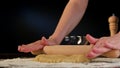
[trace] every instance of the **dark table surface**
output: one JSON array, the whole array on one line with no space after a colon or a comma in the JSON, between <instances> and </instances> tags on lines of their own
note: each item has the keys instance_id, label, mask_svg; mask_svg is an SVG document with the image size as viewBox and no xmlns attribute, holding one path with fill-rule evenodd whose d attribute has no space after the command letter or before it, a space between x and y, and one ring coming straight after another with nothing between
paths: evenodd
<instances>
[{"instance_id":1,"label":"dark table surface","mask_svg":"<svg viewBox=\"0 0 120 68\"><path fill-rule=\"evenodd\" d=\"M21 57L19 58L28 57L30 58L31 57L35 57L35 55L33 55L30 53L0 53L0 59L7 59L10 58L8 59L14 58L16 58Z\"/></svg>"}]
</instances>

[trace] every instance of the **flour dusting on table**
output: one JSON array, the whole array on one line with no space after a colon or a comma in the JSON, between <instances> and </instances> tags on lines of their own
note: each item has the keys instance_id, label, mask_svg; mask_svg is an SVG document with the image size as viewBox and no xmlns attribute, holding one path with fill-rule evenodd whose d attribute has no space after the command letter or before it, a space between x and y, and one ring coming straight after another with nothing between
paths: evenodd
<instances>
[{"instance_id":1,"label":"flour dusting on table","mask_svg":"<svg viewBox=\"0 0 120 68\"><path fill-rule=\"evenodd\" d=\"M116 58L97 58L92 61L93 62L87 63L67 63L63 62L59 63L45 63L37 62L33 61L33 58L16 58L12 59L8 59L0 60L0 67L13 68L36 68L45 67L49 68L53 67L56 68L54 67L59 68L57 67L64 68L75 68L73 67L82 68L91 68L98 67L96 68L103 67L111 67L109 68L114 67L120 67L120 59Z\"/></svg>"}]
</instances>

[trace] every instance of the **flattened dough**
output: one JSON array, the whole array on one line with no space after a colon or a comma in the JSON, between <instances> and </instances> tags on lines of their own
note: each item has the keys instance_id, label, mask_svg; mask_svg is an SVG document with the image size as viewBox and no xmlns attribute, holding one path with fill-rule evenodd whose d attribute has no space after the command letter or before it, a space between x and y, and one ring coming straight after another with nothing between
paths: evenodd
<instances>
[{"instance_id":1,"label":"flattened dough","mask_svg":"<svg viewBox=\"0 0 120 68\"><path fill-rule=\"evenodd\" d=\"M83 55L71 55L67 56L63 55L52 55L40 54L41 55L37 55L34 59L34 61L42 62L47 63L57 63L64 62L77 63L86 62L90 62L90 59L87 58Z\"/></svg>"}]
</instances>

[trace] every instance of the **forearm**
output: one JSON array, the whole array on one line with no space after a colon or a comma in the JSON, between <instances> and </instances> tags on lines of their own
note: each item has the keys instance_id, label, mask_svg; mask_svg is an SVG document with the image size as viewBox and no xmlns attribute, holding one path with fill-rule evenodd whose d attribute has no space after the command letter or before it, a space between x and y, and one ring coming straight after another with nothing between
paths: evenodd
<instances>
[{"instance_id":1,"label":"forearm","mask_svg":"<svg viewBox=\"0 0 120 68\"><path fill-rule=\"evenodd\" d=\"M61 17L55 30L51 37L55 39L56 40L58 44L62 41L62 39L72 31L82 18L85 12L88 2L88 0L70 0L66 6Z\"/></svg>"}]
</instances>

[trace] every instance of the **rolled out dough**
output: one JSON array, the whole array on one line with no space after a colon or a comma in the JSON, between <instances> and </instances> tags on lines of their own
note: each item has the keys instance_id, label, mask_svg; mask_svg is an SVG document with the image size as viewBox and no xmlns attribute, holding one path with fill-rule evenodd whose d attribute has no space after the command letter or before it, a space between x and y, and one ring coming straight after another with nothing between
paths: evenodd
<instances>
[{"instance_id":1,"label":"rolled out dough","mask_svg":"<svg viewBox=\"0 0 120 68\"><path fill-rule=\"evenodd\" d=\"M57 63L62 62L66 62L70 63L68 62L73 63L79 63L83 62L81 63L86 62L90 62L90 59L89 59L83 55L68 55L70 56L64 55L52 55L40 54L41 55L37 55L34 59L34 61L42 62L47 63Z\"/></svg>"}]
</instances>

